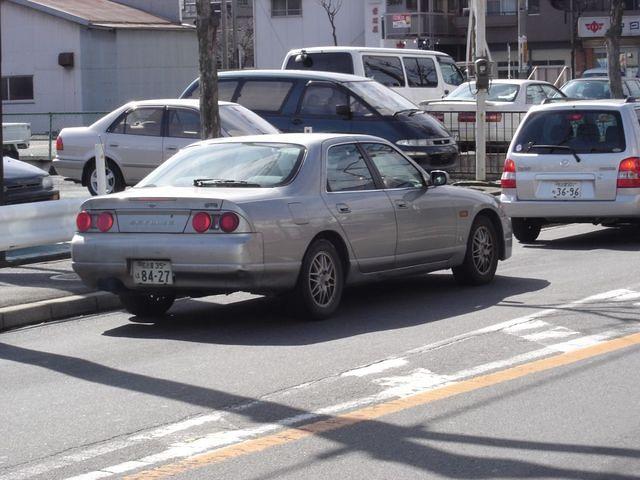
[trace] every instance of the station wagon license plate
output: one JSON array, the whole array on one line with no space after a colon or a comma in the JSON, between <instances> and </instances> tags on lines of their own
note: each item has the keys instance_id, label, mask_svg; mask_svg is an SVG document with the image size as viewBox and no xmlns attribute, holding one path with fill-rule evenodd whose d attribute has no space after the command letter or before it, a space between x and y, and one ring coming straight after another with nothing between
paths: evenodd
<instances>
[{"instance_id":1,"label":"station wagon license plate","mask_svg":"<svg viewBox=\"0 0 640 480\"><path fill-rule=\"evenodd\" d=\"M555 182L553 187L551 193L554 199L576 199L581 198L582 194L580 182Z\"/></svg>"},{"instance_id":2,"label":"station wagon license plate","mask_svg":"<svg viewBox=\"0 0 640 480\"><path fill-rule=\"evenodd\" d=\"M149 260L136 260L132 262L131 272L133 279L136 284L149 285L169 285L173 284L173 275L171 266L171 262L167 261Z\"/></svg>"}]
</instances>

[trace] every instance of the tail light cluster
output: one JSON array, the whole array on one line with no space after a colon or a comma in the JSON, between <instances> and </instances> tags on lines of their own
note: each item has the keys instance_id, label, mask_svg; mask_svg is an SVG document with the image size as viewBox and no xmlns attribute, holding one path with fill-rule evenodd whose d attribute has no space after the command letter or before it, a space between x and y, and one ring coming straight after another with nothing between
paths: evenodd
<instances>
[{"instance_id":1,"label":"tail light cluster","mask_svg":"<svg viewBox=\"0 0 640 480\"><path fill-rule=\"evenodd\" d=\"M640 158L636 157L630 157L621 161L619 167L617 181L617 188L640 188Z\"/></svg>"},{"instance_id":2,"label":"tail light cluster","mask_svg":"<svg viewBox=\"0 0 640 480\"><path fill-rule=\"evenodd\" d=\"M516 188L516 169L515 162L511 159L506 159L504 165L503 172L501 178L501 186L504 190L504 188Z\"/></svg>"},{"instance_id":3,"label":"tail light cluster","mask_svg":"<svg viewBox=\"0 0 640 480\"><path fill-rule=\"evenodd\" d=\"M475 112L460 112L458 115L458 121L464 123L476 122L476 116ZM502 119L502 114L499 112L485 112L485 118L486 122L500 122Z\"/></svg>"},{"instance_id":4,"label":"tail light cluster","mask_svg":"<svg viewBox=\"0 0 640 480\"><path fill-rule=\"evenodd\" d=\"M444 122L445 116L443 112L428 112L428 113L439 121L442 122Z\"/></svg>"},{"instance_id":5,"label":"tail light cluster","mask_svg":"<svg viewBox=\"0 0 640 480\"><path fill-rule=\"evenodd\" d=\"M64 150L64 146L62 137L61 136L57 136L56 141L56 151L62 151Z\"/></svg>"},{"instance_id":6,"label":"tail light cluster","mask_svg":"<svg viewBox=\"0 0 640 480\"><path fill-rule=\"evenodd\" d=\"M204 233L210 230L220 230L225 233L232 233L237 229L240 223L240 218L235 212L227 212L220 214L213 214L206 212L196 212L192 217L192 228L198 233Z\"/></svg>"},{"instance_id":7,"label":"tail light cluster","mask_svg":"<svg viewBox=\"0 0 640 480\"><path fill-rule=\"evenodd\" d=\"M82 211L77 215L76 224L78 231L82 233L92 230L96 230L105 233L110 231L113 227L115 222L113 213L109 211L105 211L98 213L90 213L86 211Z\"/></svg>"}]
</instances>

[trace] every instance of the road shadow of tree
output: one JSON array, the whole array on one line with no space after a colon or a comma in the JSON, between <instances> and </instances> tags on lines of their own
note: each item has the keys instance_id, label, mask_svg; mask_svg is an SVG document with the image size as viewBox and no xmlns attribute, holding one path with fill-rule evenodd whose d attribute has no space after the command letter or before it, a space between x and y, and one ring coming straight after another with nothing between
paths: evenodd
<instances>
[{"instance_id":1,"label":"road shadow of tree","mask_svg":"<svg viewBox=\"0 0 640 480\"><path fill-rule=\"evenodd\" d=\"M307 322L288 314L280 301L267 298L261 298L225 305L221 305L199 300L189 300L175 307L167 317L156 323L143 324L137 323L126 324L104 332L105 336L135 338L169 338L176 340L211 343L246 345L307 345L374 332L399 329L444 320L448 318L480 311L500 304L503 300L517 295L541 290L549 286L549 282L541 279L497 276L492 284L479 287L458 287L450 274L431 274L422 276L355 287L345 290L341 307L331 319L320 322Z\"/></svg>"}]
</instances>

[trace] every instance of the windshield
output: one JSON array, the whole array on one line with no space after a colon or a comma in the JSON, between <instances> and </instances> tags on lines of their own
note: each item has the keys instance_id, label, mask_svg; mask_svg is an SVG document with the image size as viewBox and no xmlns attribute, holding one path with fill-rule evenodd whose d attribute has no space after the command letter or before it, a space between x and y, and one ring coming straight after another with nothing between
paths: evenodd
<instances>
[{"instance_id":1,"label":"windshield","mask_svg":"<svg viewBox=\"0 0 640 480\"><path fill-rule=\"evenodd\" d=\"M227 105L220 107L219 111L220 115L221 126L228 136L236 136L260 134L266 134L279 133L279 130L261 117L250 110L238 105Z\"/></svg>"},{"instance_id":2,"label":"windshield","mask_svg":"<svg viewBox=\"0 0 640 480\"><path fill-rule=\"evenodd\" d=\"M461 85L464 81L464 75L456 65L453 59L446 57L438 56L438 61L440 65L441 72L445 83L452 85Z\"/></svg>"},{"instance_id":3,"label":"windshield","mask_svg":"<svg viewBox=\"0 0 640 480\"><path fill-rule=\"evenodd\" d=\"M243 183L254 184L261 187L275 187L288 183L294 176L305 153L304 147L292 144L276 143L236 142L202 145L183 149L142 180L136 187L164 186L185 187L193 186L196 179L198 184L206 187L227 186L236 182L240 187Z\"/></svg>"},{"instance_id":4,"label":"windshield","mask_svg":"<svg viewBox=\"0 0 640 480\"><path fill-rule=\"evenodd\" d=\"M560 152L549 148L541 148L535 146L555 146L568 147L577 153L604 153L621 152L626 149L623 127L619 112L602 110L551 110L532 114L527 120L519 134L514 148L514 152L525 152L530 151L541 154L551 154Z\"/></svg>"},{"instance_id":5,"label":"windshield","mask_svg":"<svg viewBox=\"0 0 640 480\"><path fill-rule=\"evenodd\" d=\"M514 102L519 92L519 86L516 84L501 83L497 84L493 82L490 86L487 100L499 102ZM464 100L475 101L476 95L475 82L468 82L461 85L443 99L446 100Z\"/></svg>"},{"instance_id":6,"label":"windshield","mask_svg":"<svg viewBox=\"0 0 640 480\"><path fill-rule=\"evenodd\" d=\"M359 96L375 110L382 115L388 116L392 115L401 110L418 109L416 105L401 95L390 89L375 81L360 81L356 82L345 82L345 86Z\"/></svg>"},{"instance_id":7,"label":"windshield","mask_svg":"<svg viewBox=\"0 0 640 480\"><path fill-rule=\"evenodd\" d=\"M582 99L606 99L611 98L611 95L609 87L609 82L606 80L593 80L583 81L579 80L577 81L571 81L564 85L561 90L564 94L571 98Z\"/></svg>"}]
</instances>

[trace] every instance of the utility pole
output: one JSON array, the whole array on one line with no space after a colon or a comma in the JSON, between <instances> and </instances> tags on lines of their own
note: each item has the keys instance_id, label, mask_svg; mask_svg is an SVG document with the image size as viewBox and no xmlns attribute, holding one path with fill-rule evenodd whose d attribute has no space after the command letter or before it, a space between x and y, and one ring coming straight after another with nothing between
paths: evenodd
<instances>
[{"instance_id":1,"label":"utility pole","mask_svg":"<svg viewBox=\"0 0 640 480\"><path fill-rule=\"evenodd\" d=\"M519 78L523 79L527 78L527 30L526 26L527 18L527 0L518 0L518 47L519 69Z\"/></svg>"},{"instance_id":2,"label":"utility pole","mask_svg":"<svg viewBox=\"0 0 640 480\"><path fill-rule=\"evenodd\" d=\"M220 0L221 18L220 24L222 36L222 69L226 71L229 67L228 47L228 43L227 12L227 0Z\"/></svg>"},{"instance_id":3,"label":"utility pole","mask_svg":"<svg viewBox=\"0 0 640 480\"><path fill-rule=\"evenodd\" d=\"M4 150L2 121L3 117L3 107L2 98L0 98L0 147L2 154L0 157L0 208L4 205L5 201L4 196ZM0 82L2 78L2 30L1 26L2 18L1 12L0 15ZM0 264L6 261L6 254L3 250L0 254ZM2 8L2 0L0 0L0 12Z\"/></svg>"},{"instance_id":4,"label":"utility pole","mask_svg":"<svg viewBox=\"0 0 640 480\"><path fill-rule=\"evenodd\" d=\"M486 125L485 121L486 113L486 102L488 94L488 86L481 85L480 78L480 74L477 61L483 59L487 61L488 53L486 47L486 0L475 0L475 45L476 85L477 92L476 97L476 130L475 134L476 144L476 180L481 181L486 181ZM485 67L489 70L489 64Z\"/></svg>"},{"instance_id":5,"label":"utility pole","mask_svg":"<svg viewBox=\"0 0 640 480\"><path fill-rule=\"evenodd\" d=\"M237 0L231 0L232 22L232 60L231 64L234 68L239 69L241 68L238 49L238 35L237 28L238 30L237 18L237 9L238 5Z\"/></svg>"}]
</instances>

